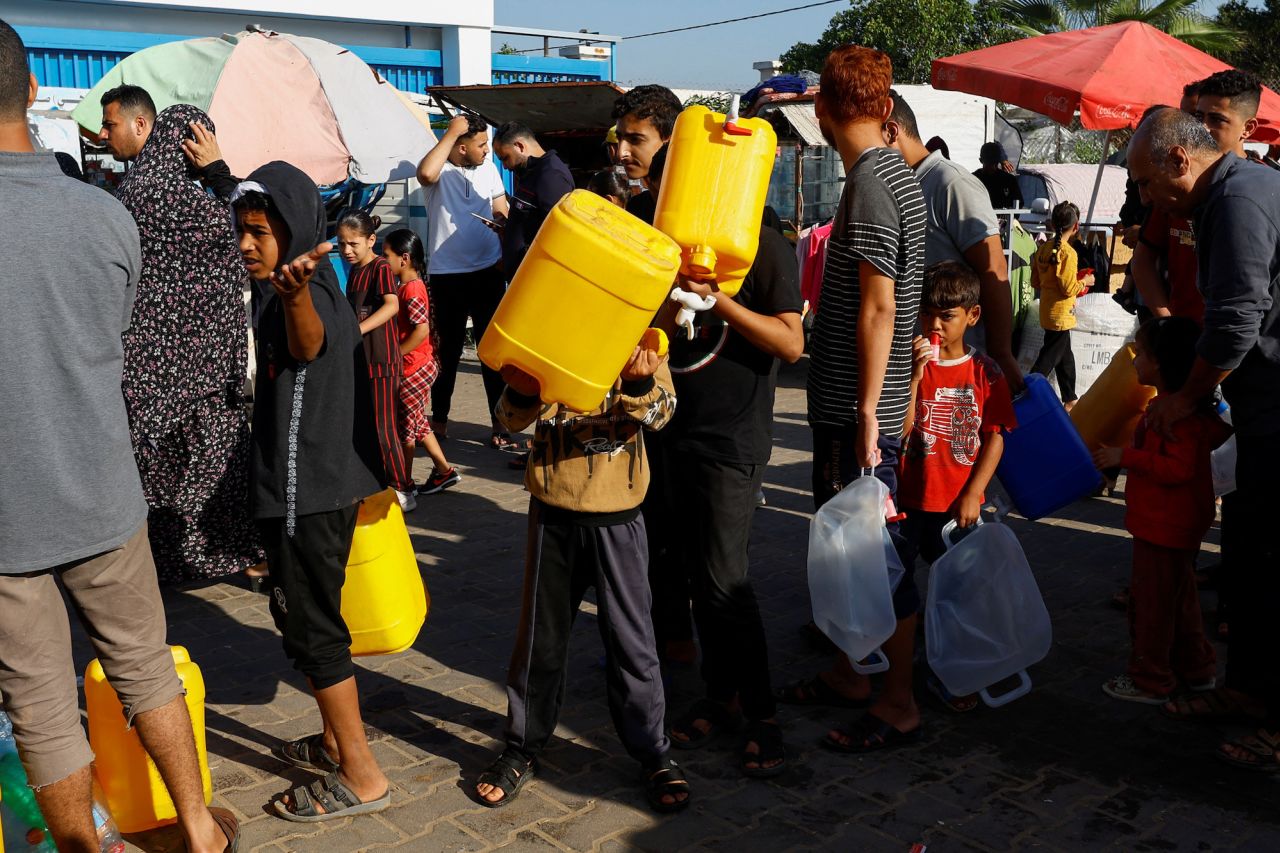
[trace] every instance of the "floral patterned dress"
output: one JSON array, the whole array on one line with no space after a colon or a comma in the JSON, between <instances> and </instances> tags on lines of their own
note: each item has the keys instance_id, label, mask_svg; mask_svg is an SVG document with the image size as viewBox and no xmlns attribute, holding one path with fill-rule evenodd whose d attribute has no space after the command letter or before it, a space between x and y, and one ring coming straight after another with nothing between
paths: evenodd
<instances>
[{"instance_id":1,"label":"floral patterned dress","mask_svg":"<svg viewBox=\"0 0 1280 853\"><path fill-rule=\"evenodd\" d=\"M125 359L123 385L135 455L149 508L149 536L160 580L169 583L212 578L245 569L263 559L248 507L249 427L242 396L246 360L247 322L241 294L246 275L227 206L208 195L196 182L180 145L190 135L189 122L201 122L212 131L211 118L191 105L176 105L161 112L147 141L120 188L119 198L133 215L141 238L143 266L130 326L123 337Z\"/></svg>"}]
</instances>

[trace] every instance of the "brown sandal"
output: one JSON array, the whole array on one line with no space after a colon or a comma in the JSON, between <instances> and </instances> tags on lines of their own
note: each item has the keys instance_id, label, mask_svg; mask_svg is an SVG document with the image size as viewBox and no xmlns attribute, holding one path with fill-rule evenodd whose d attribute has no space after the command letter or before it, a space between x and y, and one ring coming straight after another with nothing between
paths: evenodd
<instances>
[{"instance_id":1,"label":"brown sandal","mask_svg":"<svg viewBox=\"0 0 1280 853\"><path fill-rule=\"evenodd\" d=\"M1259 710L1255 707L1251 708L1243 701L1238 699L1223 687L1173 699L1161 706L1161 713L1168 718L1180 721L1207 722L1224 722L1255 721L1265 717L1265 711Z\"/></svg>"},{"instance_id":2,"label":"brown sandal","mask_svg":"<svg viewBox=\"0 0 1280 853\"><path fill-rule=\"evenodd\" d=\"M227 845L224 849L226 853L238 853L238 847L240 836L238 820L232 812L226 809L218 807L211 807L209 811L215 822L227 838Z\"/></svg>"}]
</instances>

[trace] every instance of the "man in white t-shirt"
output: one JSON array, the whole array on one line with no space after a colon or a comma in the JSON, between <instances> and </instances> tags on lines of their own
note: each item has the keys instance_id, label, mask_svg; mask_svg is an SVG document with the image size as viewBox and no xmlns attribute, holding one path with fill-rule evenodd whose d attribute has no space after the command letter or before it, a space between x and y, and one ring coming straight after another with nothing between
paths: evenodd
<instances>
[{"instance_id":1,"label":"man in white t-shirt","mask_svg":"<svg viewBox=\"0 0 1280 853\"><path fill-rule=\"evenodd\" d=\"M467 317L471 317L474 339L479 343L505 291L499 237L490 222L503 219L510 213L504 186L490 155L486 123L475 116L459 115L452 119L444 135L418 166L418 178L425 190L428 224L428 287L438 339L439 374L431 389L432 426L438 438L446 439L450 406L465 337ZM482 364L482 376L491 415L505 386L497 372ZM490 446L498 449L515 449L511 438L494 420Z\"/></svg>"}]
</instances>

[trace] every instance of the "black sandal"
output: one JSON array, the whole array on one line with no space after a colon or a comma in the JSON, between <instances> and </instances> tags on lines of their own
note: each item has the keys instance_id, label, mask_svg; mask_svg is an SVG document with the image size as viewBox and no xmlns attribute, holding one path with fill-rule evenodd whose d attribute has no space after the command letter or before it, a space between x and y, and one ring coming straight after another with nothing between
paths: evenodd
<instances>
[{"instance_id":1,"label":"black sandal","mask_svg":"<svg viewBox=\"0 0 1280 853\"><path fill-rule=\"evenodd\" d=\"M781 730L778 724L764 721L752 721L747 728L742 756L741 769L744 775L751 778L770 778L778 776L785 771L787 757ZM745 746L752 741L758 746L758 752L752 753L746 751ZM755 767L747 766L748 762L756 763ZM769 765L769 763L776 760L777 764Z\"/></svg>"},{"instance_id":2,"label":"black sandal","mask_svg":"<svg viewBox=\"0 0 1280 853\"><path fill-rule=\"evenodd\" d=\"M503 808L517 797L521 789L536 774L536 760L524 758L512 750L507 749L477 778L473 791L475 800L480 804L489 808ZM478 792L478 786L483 784L491 785L503 793L502 799L492 802Z\"/></svg>"},{"instance_id":3,"label":"black sandal","mask_svg":"<svg viewBox=\"0 0 1280 853\"><path fill-rule=\"evenodd\" d=\"M731 712L722 704L708 698L701 698L685 714L675 720L669 728L670 742L673 747L683 750L693 750L703 747L727 731L735 731L741 725L741 716L735 712ZM705 720L711 725L705 733L693 725L698 720ZM686 740L674 736L676 732L686 735Z\"/></svg>"},{"instance_id":4,"label":"black sandal","mask_svg":"<svg viewBox=\"0 0 1280 853\"><path fill-rule=\"evenodd\" d=\"M1217 758L1235 767L1265 773L1274 773L1280 770L1280 755L1276 754L1280 746L1280 733L1273 733L1260 728L1255 734L1223 742L1215 752ZM1233 755L1227 750L1231 746L1242 753L1242 756Z\"/></svg>"},{"instance_id":5,"label":"black sandal","mask_svg":"<svg viewBox=\"0 0 1280 853\"><path fill-rule=\"evenodd\" d=\"M903 732L869 711L848 727L838 727L834 730L850 742L846 743L826 735L821 741L822 746L832 751L849 754L859 754L914 744L921 739L924 728L920 725L908 732Z\"/></svg>"},{"instance_id":6,"label":"black sandal","mask_svg":"<svg viewBox=\"0 0 1280 853\"><path fill-rule=\"evenodd\" d=\"M858 709L867 707L871 702L870 693L866 698L858 700L848 698L838 692L819 676L816 675L808 679L801 679L774 691L775 701L788 705L833 707L843 709Z\"/></svg>"},{"instance_id":7,"label":"black sandal","mask_svg":"<svg viewBox=\"0 0 1280 853\"><path fill-rule=\"evenodd\" d=\"M275 755L293 766L325 774L337 771L340 765L328 754L323 745L323 734L320 733L290 742L283 742L274 749Z\"/></svg>"},{"instance_id":8,"label":"black sandal","mask_svg":"<svg viewBox=\"0 0 1280 853\"><path fill-rule=\"evenodd\" d=\"M382 796L368 802L363 802L343 783L335 772L309 784L295 787L288 794L292 800L292 809L281 800L274 801L273 807L277 815L292 822L316 823L383 811L390 806L391 799L389 786Z\"/></svg>"},{"instance_id":9,"label":"black sandal","mask_svg":"<svg viewBox=\"0 0 1280 853\"><path fill-rule=\"evenodd\" d=\"M510 435L506 433L494 432L491 436L489 443L489 448L506 452L511 452L519 449L519 443L511 439Z\"/></svg>"},{"instance_id":10,"label":"black sandal","mask_svg":"<svg viewBox=\"0 0 1280 853\"><path fill-rule=\"evenodd\" d=\"M675 760L668 755L664 756L644 769L646 795L649 805L657 812L666 814L682 811L691 803L691 793L685 775ZM669 803L662 800L663 796L670 796L674 801ZM684 800L678 799L678 794L685 794Z\"/></svg>"}]
</instances>

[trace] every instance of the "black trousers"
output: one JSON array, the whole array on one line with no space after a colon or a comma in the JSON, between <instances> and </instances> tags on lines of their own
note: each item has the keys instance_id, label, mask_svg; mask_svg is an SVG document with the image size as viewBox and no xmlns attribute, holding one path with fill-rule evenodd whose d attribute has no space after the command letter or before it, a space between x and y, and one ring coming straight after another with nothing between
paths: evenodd
<instances>
[{"instance_id":1,"label":"black trousers","mask_svg":"<svg viewBox=\"0 0 1280 853\"><path fill-rule=\"evenodd\" d=\"M530 503L522 611L507 679L509 710L505 736L508 746L529 759L541 753L556 727L567 680L567 656L572 625L586 590L594 584L597 594L597 622L606 653L607 698L614 725L628 754L647 766L670 750L664 728L665 698L650 614L651 601L647 575L647 549L644 519L638 515L630 522L596 526L565 519L535 500Z\"/></svg>"},{"instance_id":2,"label":"black trousers","mask_svg":"<svg viewBox=\"0 0 1280 853\"><path fill-rule=\"evenodd\" d=\"M472 321L474 340L478 346L505 292L505 279L498 265L467 273L431 275L428 286L437 328L439 373L431 388L432 420L443 423L448 421L457 374L466 335L466 323L468 316ZM499 373L482 364L481 371L491 418L504 387Z\"/></svg>"},{"instance_id":3,"label":"black trousers","mask_svg":"<svg viewBox=\"0 0 1280 853\"><path fill-rule=\"evenodd\" d=\"M342 590L359 508L358 504L328 512L297 516L294 535L288 535L284 518L257 519L257 524L268 562L271 591L270 612L283 637L284 651L296 669L308 678L316 691L333 686L355 675L350 651L351 637L340 611Z\"/></svg>"},{"instance_id":4,"label":"black trousers","mask_svg":"<svg viewBox=\"0 0 1280 853\"><path fill-rule=\"evenodd\" d=\"M692 641L694 634L690 607L691 597L688 574L677 551L677 539L683 532L672 509L667 476L667 454L663 439L664 431L645 435L645 448L650 468L650 483L642 507L649 547L649 580L653 598L652 615L659 650L669 642Z\"/></svg>"},{"instance_id":5,"label":"black trousers","mask_svg":"<svg viewBox=\"0 0 1280 853\"><path fill-rule=\"evenodd\" d=\"M1045 330L1043 344L1030 372L1047 377L1050 371L1055 371L1061 399L1064 403L1076 400L1077 396L1075 391L1076 375L1076 365L1070 342L1070 330L1057 331Z\"/></svg>"},{"instance_id":6,"label":"black trousers","mask_svg":"<svg viewBox=\"0 0 1280 853\"><path fill-rule=\"evenodd\" d=\"M777 711L770 680L768 653L759 605L748 575L750 530L765 466L725 462L666 447L667 500L673 518L697 520L693 523L672 527L670 544L683 576L688 578L694 620L702 650L701 673L709 698L726 704L737 695L748 720L771 719Z\"/></svg>"},{"instance_id":7,"label":"black trousers","mask_svg":"<svg viewBox=\"0 0 1280 853\"><path fill-rule=\"evenodd\" d=\"M1280 668L1275 664L1280 648L1280 637L1275 618L1276 601L1280 601L1280 541L1276 534L1274 493L1280 474L1280 455L1275 452L1280 433L1268 435L1237 435L1237 490L1231 497L1229 529L1223 531L1224 557L1229 546L1229 581L1232 590L1227 678L1227 686L1266 702L1271 717L1280 716Z\"/></svg>"}]
</instances>

